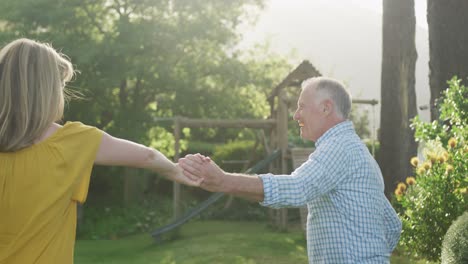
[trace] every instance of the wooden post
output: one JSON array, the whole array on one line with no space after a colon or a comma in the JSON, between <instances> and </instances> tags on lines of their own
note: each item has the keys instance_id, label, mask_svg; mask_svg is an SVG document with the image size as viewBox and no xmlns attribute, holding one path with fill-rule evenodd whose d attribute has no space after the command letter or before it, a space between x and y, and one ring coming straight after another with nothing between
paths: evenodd
<instances>
[{"instance_id":1,"label":"wooden post","mask_svg":"<svg viewBox=\"0 0 468 264\"><path fill-rule=\"evenodd\" d=\"M270 149L274 150L277 149L277 140L276 136L277 132L276 130L276 126L269 131L270 142ZM268 210L268 214L270 222L270 223L273 227L277 227L278 226L277 219L277 210L269 207ZM269 172L275 174L277 173L277 167L278 161L276 160L269 164ZM277 120L277 113L273 111L272 112L274 115L275 120Z\"/></svg>"},{"instance_id":2,"label":"wooden post","mask_svg":"<svg viewBox=\"0 0 468 264\"><path fill-rule=\"evenodd\" d=\"M181 203L181 192L182 186L178 183L174 182L173 185L173 215L174 219L176 219L181 216L182 212ZM180 157L180 142L181 126L180 117L175 117L174 122L174 132L175 144L174 146L175 150L174 161L177 162Z\"/></svg>"},{"instance_id":3,"label":"wooden post","mask_svg":"<svg viewBox=\"0 0 468 264\"><path fill-rule=\"evenodd\" d=\"M288 174L287 161L288 139L288 109L287 102L284 90L279 91L278 100L277 125L277 138L278 146L281 150L281 159L280 168L281 166L280 173L283 174ZM280 229L285 230L287 229L287 208L282 208L280 211Z\"/></svg>"}]
</instances>

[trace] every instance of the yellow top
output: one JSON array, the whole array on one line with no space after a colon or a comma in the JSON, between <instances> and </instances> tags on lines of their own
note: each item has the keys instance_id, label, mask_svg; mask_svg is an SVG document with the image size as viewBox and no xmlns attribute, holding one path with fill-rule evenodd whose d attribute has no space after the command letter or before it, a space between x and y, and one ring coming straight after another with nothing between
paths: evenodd
<instances>
[{"instance_id":1,"label":"yellow top","mask_svg":"<svg viewBox=\"0 0 468 264\"><path fill-rule=\"evenodd\" d=\"M64 264L73 263L73 252L76 230L76 208L77 202L83 203L86 199L92 167L102 138L102 131L78 122L68 122L48 138L37 144L13 153L0 153L0 264L16 264L45 263L50 264L57 263Z\"/></svg>"}]
</instances>

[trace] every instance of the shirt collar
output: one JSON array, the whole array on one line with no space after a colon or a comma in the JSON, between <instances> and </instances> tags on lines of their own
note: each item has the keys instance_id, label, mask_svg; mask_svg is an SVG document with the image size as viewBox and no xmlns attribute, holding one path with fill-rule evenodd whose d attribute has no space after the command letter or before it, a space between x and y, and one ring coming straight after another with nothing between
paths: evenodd
<instances>
[{"instance_id":1,"label":"shirt collar","mask_svg":"<svg viewBox=\"0 0 468 264\"><path fill-rule=\"evenodd\" d=\"M334 126L326 131L322 136L320 136L316 142L316 147L317 147L323 142L333 137L346 131L353 130L354 130L354 127L352 122L348 120L346 120L344 121L339 123Z\"/></svg>"}]
</instances>

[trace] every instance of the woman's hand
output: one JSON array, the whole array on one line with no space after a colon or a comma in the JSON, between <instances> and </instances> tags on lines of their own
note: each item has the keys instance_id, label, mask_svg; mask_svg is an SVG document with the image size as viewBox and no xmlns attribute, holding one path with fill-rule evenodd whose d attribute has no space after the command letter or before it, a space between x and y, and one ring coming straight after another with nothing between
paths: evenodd
<instances>
[{"instance_id":1,"label":"woman's hand","mask_svg":"<svg viewBox=\"0 0 468 264\"><path fill-rule=\"evenodd\" d=\"M174 173L170 176L168 178L174 181L185 185L199 187L202 182L203 182L204 178L200 176L194 175L188 175L184 174L183 170L177 162L175 165Z\"/></svg>"}]
</instances>

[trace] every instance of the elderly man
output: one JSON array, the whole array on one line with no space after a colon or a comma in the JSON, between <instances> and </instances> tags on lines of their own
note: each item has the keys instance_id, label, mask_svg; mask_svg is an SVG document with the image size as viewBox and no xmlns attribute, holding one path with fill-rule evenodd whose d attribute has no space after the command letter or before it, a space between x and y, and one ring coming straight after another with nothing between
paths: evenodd
<instances>
[{"instance_id":1,"label":"elderly man","mask_svg":"<svg viewBox=\"0 0 468 264\"><path fill-rule=\"evenodd\" d=\"M330 78L318 77L304 81L294 117L300 126L301 137L316 142L316 148L307 161L298 168L290 175L249 175L229 173L223 171L208 158L201 155L188 155L178 161L188 177L203 177L202 188L210 191L227 193L258 201L262 205L276 208L308 205L307 237L309 263L389 263L389 258L399 239L401 228L401 224L394 210L384 195L384 185L382 176L378 165L356 133L352 123L348 118L351 107L351 99L349 94L341 83Z\"/></svg>"}]
</instances>

